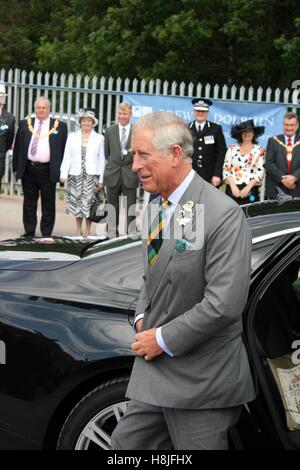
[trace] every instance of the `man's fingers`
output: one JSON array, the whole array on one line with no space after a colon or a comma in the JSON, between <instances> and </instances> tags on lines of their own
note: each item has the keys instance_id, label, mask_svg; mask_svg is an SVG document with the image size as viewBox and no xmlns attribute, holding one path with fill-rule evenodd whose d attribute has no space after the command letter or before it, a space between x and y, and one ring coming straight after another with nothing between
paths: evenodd
<instances>
[{"instance_id":1,"label":"man's fingers","mask_svg":"<svg viewBox=\"0 0 300 470\"><path fill-rule=\"evenodd\" d=\"M139 356L143 356L145 355L145 351L141 348L139 343L137 342L136 342L131 345L131 349Z\"/></svg>"}]
</instances>

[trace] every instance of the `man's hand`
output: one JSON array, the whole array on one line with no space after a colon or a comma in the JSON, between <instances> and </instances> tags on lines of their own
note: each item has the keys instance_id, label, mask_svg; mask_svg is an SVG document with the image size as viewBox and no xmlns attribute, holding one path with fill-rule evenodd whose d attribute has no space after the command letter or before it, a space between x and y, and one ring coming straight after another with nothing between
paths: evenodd
<instances>
[{"instance_id":1,"label":"man's hand","mask_svg":"<svg viewBox=\"0 0 300 470\"><path fill-rule=\"evenodd\" d=\"M64 184L66 180L66 178L62 178L61 176L60 181L61 182L59 183Z\"/></svg>"},{"instance_id":2,"label":"man's hand","mask_svg":"<svg viewBox=\"0 0 300 470\"><path fill-rule=\"evenodd\" d=\"M288 189L295 189L296 187L297 178L295 176L291 175L284 175L283 177L282 175L282 180L281 180L283 185Z\"/></svg>"},{"instance_id":3,"label":"man's hand","mask_svg":"<svg viewBox=\"0 0 300 470\"><path fill-rule=\"evenodd\" d=\"M220 186L221 182L221 178L216 176L213 176L211 180L211 184L216 187Z\"/></svg>"},{"instance_id":4,"label":"man's hand","mask_svg":"<svg viewBox=\"0 0 300 470\"><path fill-rule=\"evenodd\" d=\"M164 352L157 343L156 338L156 327L148 330L135 334L135 342L131 345L131 349L139 356L143 357L147 360L151 360L160 355Z\"/></svg>"}]
</instances>

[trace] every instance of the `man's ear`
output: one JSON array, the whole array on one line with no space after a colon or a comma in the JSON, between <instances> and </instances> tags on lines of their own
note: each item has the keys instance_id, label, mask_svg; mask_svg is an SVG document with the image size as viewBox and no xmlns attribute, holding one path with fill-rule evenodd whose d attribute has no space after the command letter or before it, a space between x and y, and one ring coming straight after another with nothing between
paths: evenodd
<instances>
[{"instance_id":1,"label":"man's ear","mask_svg":"<svg viewBox=\"0 0 300 470\"><path fill-rule=\"evenodd\" d=\"M182 158L182 149L180 145L176 144L174 144L171 149L172 157L172 162L173 166L177 166L180 162Z\"/></svg>"}]
</instances>

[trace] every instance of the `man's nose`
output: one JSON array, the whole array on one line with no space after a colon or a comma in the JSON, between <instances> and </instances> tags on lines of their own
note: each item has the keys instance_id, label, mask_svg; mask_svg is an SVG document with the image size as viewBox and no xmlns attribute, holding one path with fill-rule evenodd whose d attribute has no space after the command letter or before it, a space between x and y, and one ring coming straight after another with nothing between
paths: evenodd
<instances>
[{"instance_id":1,"label":"man's nose","mask_svg":"<svg viewBox=\"0 0 300 470\"><path fill-rule=\"evenodd\" d=\"M143 164L142 159L141 159L136 156L133 157L132 171L137 172L143 167Z\"/></svg>"}]
</instances>

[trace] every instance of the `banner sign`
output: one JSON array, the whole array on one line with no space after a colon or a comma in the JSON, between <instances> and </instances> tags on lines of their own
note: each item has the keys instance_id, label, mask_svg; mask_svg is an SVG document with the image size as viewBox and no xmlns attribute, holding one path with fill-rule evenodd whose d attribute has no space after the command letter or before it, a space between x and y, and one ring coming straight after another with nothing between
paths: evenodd
<instances>
[{"instance_id":1,"label":"banner sign","mask_svg":"<svg viewBox=\"0 0 300 470\"><path fill-rule=\"evenodd\" d=\"M213 104L210 108L208 118L209 120L222 126L223 132L228 146L236 141L231 138L230 134L231 126L241 121L253 119L256 126L265 126L265 134L259 138L259 144L265 148L269 137L283 132L283 117L286 110L285 105L281 104L255 103L213 100ZM128 101L132 103L133 107L133 117L132 122L134 123L141 117L151 112L160 111L168 111L174 113L187 122L194 121L193 106L191 102L192 98L141 94L128 93L123 95L123 101Z\"/></svg>"}]
</instances>

